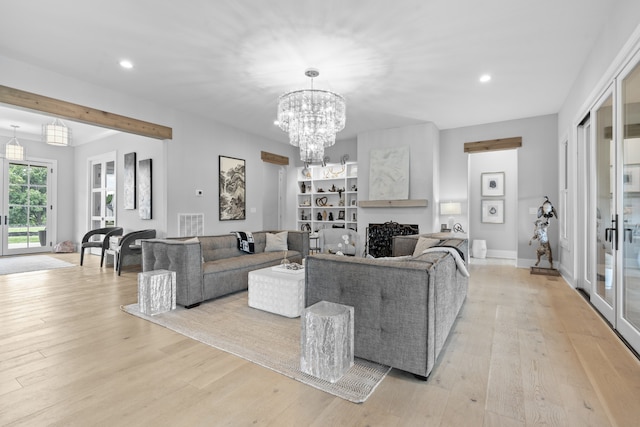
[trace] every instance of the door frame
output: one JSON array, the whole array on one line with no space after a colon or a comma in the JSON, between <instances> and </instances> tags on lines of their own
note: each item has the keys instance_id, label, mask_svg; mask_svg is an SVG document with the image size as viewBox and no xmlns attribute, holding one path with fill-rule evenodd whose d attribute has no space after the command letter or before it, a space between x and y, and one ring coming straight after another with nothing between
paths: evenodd
<instances>
[{"instance_id":1,"label":"door frame","mask_svg":"<svg viewBox=\"0 0 640 427\"><path fill-rule=\"evenodd\" d=\"M23 161L8 160L6 158L1 161L0 174L1 191L0 198L4 220L0 228L2 229L1 235L0 254L1 256L37 253L51 252L57 236L57 160L53 159L37 158L27 158ZM48 168L47 179L47 208L46 235L46 244L43 246L36 246L24 248L9 248L8 241L8 227L7 223L9 200L9 163L17 164L30 165Z\"/></svg>"}]
</instances>

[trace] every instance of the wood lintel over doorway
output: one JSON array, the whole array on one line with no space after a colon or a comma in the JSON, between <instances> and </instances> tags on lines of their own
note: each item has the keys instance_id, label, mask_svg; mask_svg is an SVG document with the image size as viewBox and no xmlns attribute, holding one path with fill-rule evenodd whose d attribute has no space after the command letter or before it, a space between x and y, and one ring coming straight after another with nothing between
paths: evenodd
<instances>
[{"instance_id":1,"label":"wood lintel over doorway","mask_svg":"<svg viewBox=\"0 0 640 427\"><path fill-rule=\"evenodd\" d=\"M278 165L285 165L283 166L289 165L289 159L288 157L275 154L263 151L261 151L261 159L262 161Z\"/></svg>"},{"instance_id":2,"label":"wood lintel over doorway","mask_svg":"<svg viewBox=\"0 0 640 427\"><path fill-rule=\"evenodd\" d=\"M513 137L509 138L470 142L464 144L464 153L473 153L493 151L504 150L518 148L522 146L522 137Z\"/></svg>"},{"instance_id":3,"label":"wood lintel over doorway","mask_svg":"<svg viewBox=\"0 0 640 427\"><path fill-rule=\"evenodd\" d=\"M49 114L56 117L120 131L162 140L167 139L172 139L172 128L161 125L140 120L56 99L0 85L0 103L14 106Z\"/></svg>"}]
</instances>

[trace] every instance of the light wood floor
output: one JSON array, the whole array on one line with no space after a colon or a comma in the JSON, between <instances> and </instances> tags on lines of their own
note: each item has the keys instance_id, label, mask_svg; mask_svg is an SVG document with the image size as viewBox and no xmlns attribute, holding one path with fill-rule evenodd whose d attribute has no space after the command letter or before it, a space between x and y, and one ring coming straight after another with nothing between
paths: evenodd
<instances>
[{"instance_id":1,"label":"light wood floor","mask_svg":"<svg viewBox=\"0 0 640 427\"><path fill-rule=\"evenodd\" d=\"M587 303L560 278L530 275L528 270L508 266L471 265L470 292L438 364L427 382L416 380L413 376L394 369L364 404L350 403L122 312L119 306L137 301L136 271L126 269L119 278L111 269L100 269L97 257L89 256L83 267L0 276L0 425L156 426L203 425L338 426L525 426L537 424L564 426L637 426L640 421L640 364ZM77 253L55 256L78 264Z\"/></svg>"}]
</instances>

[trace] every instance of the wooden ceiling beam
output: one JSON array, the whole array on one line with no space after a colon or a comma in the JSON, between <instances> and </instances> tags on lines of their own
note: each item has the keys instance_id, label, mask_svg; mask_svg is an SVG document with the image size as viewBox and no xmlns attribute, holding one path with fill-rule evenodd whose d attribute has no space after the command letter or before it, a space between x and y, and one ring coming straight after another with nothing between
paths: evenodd
<instances>
[{"instance_id":1,"label":"wooden ceiling beam","mask_svg":"<svg viewBox=\"0 0 640 427\"><path fill-rule=\"evenodd\" d=\"M161 140L172 139L172 128L92 108L8 87L0 84L0 103L11 105L52 115L56 117L120 131Z\"/></svg>"},{"instance_id":2,"label":"wooden ceiling beam","mask_svg":"<svg viewBox=\"0 0 640 427\"><path fill-rule=\"evenodd\" d=\"M510 138L507 138L472 142L464 143L464 153L474 153L483 152L494 151L518 148L522 146L522 137L514 137Z\"/></svg>"}]
</instances>

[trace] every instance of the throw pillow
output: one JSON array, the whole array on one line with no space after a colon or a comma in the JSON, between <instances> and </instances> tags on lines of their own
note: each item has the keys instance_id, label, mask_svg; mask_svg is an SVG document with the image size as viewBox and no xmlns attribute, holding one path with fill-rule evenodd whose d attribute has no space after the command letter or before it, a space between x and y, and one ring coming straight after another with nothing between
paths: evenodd
<instances>
[{"instance_id":1,"label":"throw pillow","mask_svg":"<svg viewBox=\"0 0 640 427\"><path fill-rule=\"evenodd\" d=\"M413 253L413 256L417 256L421 254L424 250L434 246L438 244L440 241L439 239L435 239L426 237L419 237L419 238Z\"/></svg>"},{"instance_id":2,"label":"throw pillow","mask_svg":"<svg viewBox=\"0 0 640 427\"><path fill-rule=\"evenodd\" d=\"M255 251L254 239L251 232L233 232L236 234L238 241L238 249L244 252L253 254Z\"/></svg>"},{"instance_id":3,"label":"throw pillow","mask_svg":"<svg viewBox=\"0 0 640 427\"><path fill-rule=\"evenodd\" d=\"M265 252L280 251L284 251L288 250L288 246L287 242L288 238L288 232L284 231L276 234L270 233L266 233L266 241Z\"/></svg>"}]
</instances>

